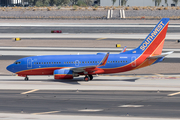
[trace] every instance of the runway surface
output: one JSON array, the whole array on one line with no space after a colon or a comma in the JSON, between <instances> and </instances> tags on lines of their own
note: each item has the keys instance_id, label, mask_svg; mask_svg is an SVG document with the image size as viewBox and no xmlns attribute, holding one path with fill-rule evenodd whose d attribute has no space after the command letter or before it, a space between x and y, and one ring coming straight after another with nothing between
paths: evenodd
<instances>
[{"instance_id":1,"label":"runway surface","mask_svg":"<svg viewBox=\"0 0 180 120\"><path fill-rule=\"evenodd\" d=\"M179 82L180 76L176 75L172 76L154 76L151 75L147 76L130 76L111 76L107 77L103 76L96 77L93 81L85 82L80 78L73 80L53 80L52 77L31 77L30 81L23 81L22 78L14 76L0 76L0 97L1 95L0 110L2 114L4 112L9 113L31 114L36 115L45 115L49 114L54 115L72 115L95 116L134 117L157 118L179 118L180 116L179 112L180 86Z\"/></svg>"},{"instance_id":2,"label":"runway surface","mask_svg":"<svg viewBox=\"0 0 180 120\"><path fill-rule=\"evenodd\" d=\"M133 23L133 22L120 24L116 20L114 24L97 22L92 24L88 23L83 24L79 23L73 24L75 23L60 23L57 20L54 25L53 21L46 22L42 21L36 23L23 21L15 24L11 20L10 24L5 21L0 26L0 78L0 119L4 120L9 119L20 119L24 120L29 119L40 119L45 120L51 119L56 120L63 119L70 120L75 119L79 120L83 119L90 120L94 119L113 120L119 119L128 120L149 120L153 118L154 120L165 119L179 119L180 117L179 111L180 105L179 99L180 95L180 75L179 77L180 69L180 52L179 45L176 40L180 38L179 31L180 24L173 23L169 25L168 33L164 47L163 52L174 51L174 53L166 57L166 58L163 62L141 69L124 73L102 75L94 76L94 80L87 82L83 81L83 76L70 80L54 80L53 76L29 76L30 80L25 82L23 77L19 77L5 70L6 66L23 57L34 55L61 54L95 54L98 52L104 52L119 53L123 47L127 45L129 50L138 46L152 29L155 25L155 23L148 22L148 24ZM64 34L56 34L50 33L53 30L62 30ZM121 44L122 48L114 48L117 43ZM17 37L23 38L21 41L13 41Z\"/></svg>"},{"instance_id":3,"label":"runway surface","mask_svg":"<svg viewBox=\"0 0 180 120\"><path fill-rule=\"evenodd\" d=\"M31 39L29 38L38 39L43 39L43 38L47 39L47 38L51 39L66 38L66 39L69 38L73 39L74 38L86 39L87 37L87 39L92 38L90 39L94 38L98 39L99 38L103 39L102 38L108 39L106 38L119 39L145 39L150 32L150 31L147 33L125 33L127 34L119 33L108 33L110 34L102 33L95 33L87 34L89 33L76 34L70 33L72 34L66 33L62 33L64 34L58 33L0 33L0 37L1 39L5 39L10 38L8 39L17 38L24 38L24 39L26 38ZM180 38L180 34L178 33L167 33L166 39L169 40L178 40Z\"/></svg>"},{"instance_id":4,"label":"runway surface","mask_svg":"<svg viewBox=\"0 0 180 120\"><path fill-rule=\"evenodd\" d=\"M111 90L99 91L95 90L91 91L80 90L79 92L75 91L67 90L69 91L59 90L41 90L26 94L22 94L26 90L0 90L1 101L0 108L0 112L4 111L14 113L22 113L20 112L31 114L47 114L70 115L79 115L94 116L98 115L107 116L118 116L123 117L127 116L134 117L152 117L179 118L180 116L179 111L180 103L179 105L180 94L172 97L166 96L174 92L170 91L159 91L161 92L153 91L109 91ZM178 91L173 91L176 92Z\"/></svg>"},{"instance_id":5,"label":"runway surface","mask_svg":"<svg viewBox=\"0 0 180 120\"><path fill-rule=\"evenodd\" d=\"M118 23L120 24L108 23L90 23L92 24L84 23L79 24L75 23L58 23L52 24L48 23L44 24L41 23L37 24L33 23L29 24L27 23L25 24L21 23L17 24L9 23L2 23L4 24L0 24L0 33L49 33L53 30L60 30L64 33L145 33L149 32L154 28L156 24L136 24L132 23L126 24ZM168 33L179 32L180 32L180 25L178 24L170 24L168 29Z\"/></svg>"},{"instance_id":6,"label":"runway surface","mask_svg":"<svg viewBox=\"0 0 180 120\"><path fill-rule=\"evenodd\" d=\"M22 26L20 27L0 27L0 33L51 33L52 30L60 30L64 33L146 33L151 31L154 27L146 27L148 28L140 27L109 27L60 27L62 26L56 27L35 27L37 26L31 27L27 26L27 27ZM172 28L168 28L168 33L179 32L180 32L180 31L179 27L174 27Z\"/></svg>"}]
</instances>

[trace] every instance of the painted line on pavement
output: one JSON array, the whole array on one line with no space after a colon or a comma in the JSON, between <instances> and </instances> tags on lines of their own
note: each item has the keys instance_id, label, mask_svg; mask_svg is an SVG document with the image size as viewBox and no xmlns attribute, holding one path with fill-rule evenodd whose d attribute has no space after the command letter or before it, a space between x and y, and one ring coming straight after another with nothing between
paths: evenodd
<instances>
[{"instance_id":1,"label":"painted line on pavement","mask_svg":"<svg viewBox=\"0 0 180 120\"><path fill-rule=\"evenodd\" d=\"M45 114L49 114L61 112L62 111L51 111L47 112L43 112L37 113L31 113L35 115Z\"/></svg>"},{"instance_id":2,"label":"painted line on pavement","mask_svg":"<svg viewBox=\"0 0 180 120\"><path fill-rule=\"evenodd\" d=\"M40 90L38 89L33 89L35 90L31 90L26 92L22 92L21 94L26 94L34 92Z\"/></svg>"},{"instance_id":3,"label":"painted line on pavement","mask_svg":"<svg viewBox=\"0 0 180 120\"><path fill-rule=\"evenodd\" d=\"M168 94L168 96L174 96L180 94L180 92L175 92L177 93Z\"/></svg>"},{"instance_id":4,"label":"painted line on pavement","mask_svg":"<svg viewBox=\"0 0 180 120\"><path fill-rule=\"evenodd\" d=\"M94 112L103 111L103 109L84 109L80 110L77 111L81 112Z\"/></svg>"},{"instance_id":5,"label":"painted line on pavement","mask_svg":"<svg viewBox=\"0 0 180 120\"><path fill-rule=\"evenodd\" d=\"M95 40L101 40L106 39L108 38L99 38Z\"/></svg>"},{"instance_id":6,"label":"painted line on pavement","mask_svg":"<svg viewBox=\"0 0 180 120\"><path fill-rule=\"evenodd\" d=\"M162 76L164 75L160 74L157 73L157 74L154 75Z\"/></svg>"},{"instance_id":7,"label":"painted line on pavement","mask_svg":"<svg viewBox=\"0 0 180 120\"><path fill-rule=\"evenodd\" d=\"M144 107L144 105L122 105L117 107L129 108L133 108L134 107L135 108L140 107Z\"/></svg>"}]
</instances>

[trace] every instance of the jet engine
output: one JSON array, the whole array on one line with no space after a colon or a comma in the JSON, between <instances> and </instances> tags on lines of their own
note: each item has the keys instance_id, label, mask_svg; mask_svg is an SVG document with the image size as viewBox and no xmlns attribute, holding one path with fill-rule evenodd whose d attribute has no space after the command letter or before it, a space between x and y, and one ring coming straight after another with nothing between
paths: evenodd
<instances>
[{"instance_id":1,"label":"jet engine","mask_svg":"<svg viewBox=\"0 0 180 120\"><path fill-rule=\"evenodd\" d=\"M59 70L55 70L54 73L54 79L73 79L73 71L68 69L57 69Z\"/></svg>"}]
</instances>

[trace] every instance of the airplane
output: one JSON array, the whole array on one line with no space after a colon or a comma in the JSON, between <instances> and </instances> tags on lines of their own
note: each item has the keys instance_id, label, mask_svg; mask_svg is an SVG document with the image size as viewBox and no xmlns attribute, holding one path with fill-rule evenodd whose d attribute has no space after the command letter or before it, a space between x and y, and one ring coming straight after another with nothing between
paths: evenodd
<instances>
[{"instance_id":1,"label":"airplane","mask_svg":"<svg viewBox=\"0 0 180 120\"><path fill-rule=\"evenodd\" d=\"M100 74L107 74L118 73L127 71L134 70L141 68L160 62L164 59L166 55L173 53L173 52L162 53L162 51L168 27L169 22L169 18L162 18L159 22L145 39L137 48L127 51L126 52L126 47L118 54L110 54L109 52L105 53L89 54L79 55L81 54L75 55L52 55L34 56L22 58L18 60L16 60L13 64L9 65L6 69L11 72L15 73L19 76L25 77L26 82L29 79L28 76L35 75L54 75L54 79L72 79L75 77L79 77L80 75L84 75L84 81L88 81L93 79L93 75Z\"/></svg>"}]
</instances>

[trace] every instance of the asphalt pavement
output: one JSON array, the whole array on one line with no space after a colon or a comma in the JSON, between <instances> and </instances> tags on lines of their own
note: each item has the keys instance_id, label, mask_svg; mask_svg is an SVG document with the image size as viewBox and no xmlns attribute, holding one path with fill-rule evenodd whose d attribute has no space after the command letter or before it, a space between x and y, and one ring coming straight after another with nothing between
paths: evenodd
<instances>
[{"instance_id":1,"label":"asphalt pavement","mask_svg":"<svg viewBox=\"0 0 180 120\"><path fill-rule=\"evenodd\" d=\"M85 90L44 90L39 90L32 92L29 90L1 90L0 93L1 98L0 107L0 111L3 112L5 111L11 113L17 113L40 114L48 114L48 112L52 114L65 115L79 115L94 116L98 115L103 116L117 116L121 117L125 116L136 117L146 117L175 118L180 118L179 109L180 105L179 98L180 100L180 95L172 96L167 96L178 91L158 91L160 92L154 91L116 91L106 90L102 91L94 90L89 91Z\"/></svg>"},{"instance_id":2,"label":"asphalt pavement","mask_svg":"<svg viewBox=\"0 0 180 120\"><path fill-rule=\"evenodd\" d=\"M79 119L119 119L135 119L142 120L150 118L159 119L173 119L171 118L180 119L179 109L180 107L179 97L180 99L179 66L179 46L176 41L179 37L179 25L171 25L168 30L167 40L165 43L165 48L162 52L175 51L175 53L169 56L161 63L137 70L124 73L94 76L94 80L87 82L83 81L83 77L77 78L73 80L54 80L52 76L27 76L31 79L28 81L24 81L24 78L15 76L5 70L6 66L12 63L17 59L24 57L33 55L54 54L69 54L76 53L79 51L83 53L91 53L104 52L108 50L115 53L119 53L122 48L120 49L113 48L109 49L108 46L112 41L106 39L108 38L115 39L114 46L118 39L126 39L125 43L130 42L130 48L133 48L141 42L153 28L154 24L138 27L133 23L134 27L115 25L103 27L99 27L95 24L89 27L85 26L83 27L75 25L55 26L56 25L32 26L30 22L29 25L19 26L14 25L0 26L0 36L1 40L0 57L0 63L1 67L0 72L0 119L40 119L36 116L43 115L39 118L49 119L47 118L53 119L55 117L58 119L77 119L79 120L77 116L86 116ZM78 48L62 48L63 43L72 44L75 46L84 46L86 45L91 47ZM15 41L10 39L15 37L29 38L27 40ZM62 30L64 34L52 34L50 30ZM105 48L92 47L92 43L97 44ZM55 45L62 44L53 48L54 43ZM49 40L49 38L53 38L55 40ZM64 118L71 116L73 118ZM30 46L38 46L36 47L28 47ZM80 39L78 42L75 40ZM45 38L47 40L41 40ZM111 41L108 44L107 41ZM58 41L59 37L61 40ZM44 115L48 116L45 118ZM85 38L89 40L84 40Z\"/></svg>"}]
</instances>

